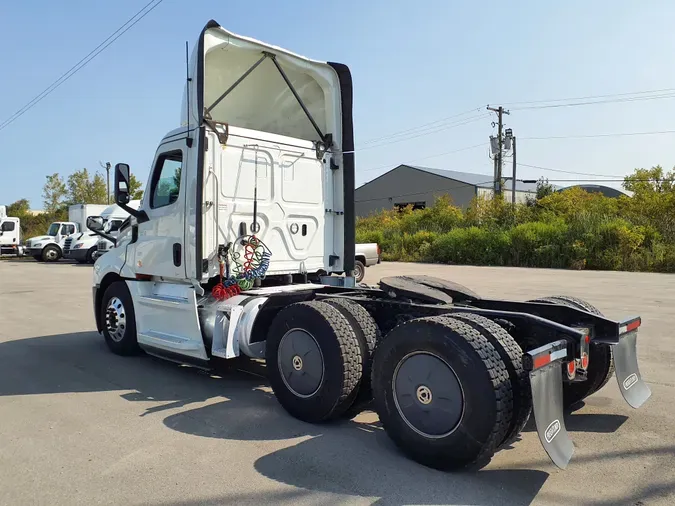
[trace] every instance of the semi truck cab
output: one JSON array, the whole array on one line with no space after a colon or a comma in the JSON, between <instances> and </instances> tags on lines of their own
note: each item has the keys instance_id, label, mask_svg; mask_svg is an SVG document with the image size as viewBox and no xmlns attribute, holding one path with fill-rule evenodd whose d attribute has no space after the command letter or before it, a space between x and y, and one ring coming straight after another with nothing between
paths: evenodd
<instances>
[{"instance_id":1,"label":"semi truck cab","mask_svg":"<svg viewBox=\"0 0 675 506\"><path fill-rule=\"evenodd\" d=\"M6 206L0 206L0 254L22 255L23 251L23 246L21 246L21 236L20 219L16 217L8 217L6 211Z\"/></svg>"}]
</instances>

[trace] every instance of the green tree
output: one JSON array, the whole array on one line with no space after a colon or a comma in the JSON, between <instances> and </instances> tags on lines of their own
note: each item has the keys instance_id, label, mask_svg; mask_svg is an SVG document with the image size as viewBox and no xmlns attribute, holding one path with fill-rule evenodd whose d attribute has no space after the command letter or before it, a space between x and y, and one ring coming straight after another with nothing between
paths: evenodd
<instances>
[{"instance_id":1,"label":"green tree","mask_svg":"<svg viewBox=\"0 0 675 506\"><path fill-rule=\"evenodd\" d=\"M662 166L658 165L649 169L640 168L635 170L633 174L625 177L623 184L624 189L639 194L670 193L675 191L675 170L665 173Z\"/></svg>"},{"instance_id":2,"label":"green tree","mask_svg":"<svg viewBox=\"0 0 675 506\"><path fill-rule=\"evenodd\" d=\"M141 181L136 178L134 174L130 174L129 189L131 197L131 200L140 200L143 195L143 190Z\"/></svg>"},{"instance_id":3,"label":"green tree","mask_svg":"<svg viewBox=\"0 0 675 506\"><path fill-rule=\"evenodd\" d=\"M43 187L42 197L43 197L44 210L50 213L56 213L66 202L66 197L68 193L67 189L62 177L57 173L55 173L46 177L47 181Z\"/></svg>"},{"instance_id":4,"label":"green tree","mask_svg":"<svg viewBox=\"0 0 675 506\"><path fill-rule=\"evenodd\" d=\"M68 176L67 183L68 196L67 201L70 204L108 204L106 182L102 174L96 173L91 177L87 169L86 168L75 172Z\"/></svg>"},{"instance_id":5,"label":"green tree","mask_svg":"<svg viewBox=\"0 0 675 506\"><path fill-rule=\"evenodd\" d=\"M15 217L21 217L29 213L30 207L29 200L24 198L17 201L7 206L7 212L8 216Z\"/></svg>"}]
</instances>

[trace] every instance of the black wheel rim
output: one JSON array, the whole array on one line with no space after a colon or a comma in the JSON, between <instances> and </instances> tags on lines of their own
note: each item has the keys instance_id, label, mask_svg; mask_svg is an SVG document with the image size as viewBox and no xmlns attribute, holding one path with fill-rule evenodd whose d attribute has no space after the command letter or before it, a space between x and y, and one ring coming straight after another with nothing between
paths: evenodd
<instances>
[{"instance_id":1,"label":"black wheel rim","mask_svg":"<svg viewBox=\"0 0 675 506\"><path fill-rule=\"evenodd\" d=\"M304 398L310 397L316 394L322 384L324 375L324 362L321 350L314 337L308 332L302 329L291 329L283 336L279 345L278 354L278 367L285 385L294 395Z\"/></svg>"},{"instance_id":2,"label":"black wheel rim","mask_svg":"<svg viewBox=\"0 0 675 506\"><path fill-rule=\"evenodd\" d=\"M392 383L394 400L397 410L408 426L421 435L428 438L440 438L452 433L461 421L464 409L464 398L462 388L456 375L447 362L432 353L424 352L417 352L405 356L398 364L394 372Z\"/></svg>"}]
</instances>

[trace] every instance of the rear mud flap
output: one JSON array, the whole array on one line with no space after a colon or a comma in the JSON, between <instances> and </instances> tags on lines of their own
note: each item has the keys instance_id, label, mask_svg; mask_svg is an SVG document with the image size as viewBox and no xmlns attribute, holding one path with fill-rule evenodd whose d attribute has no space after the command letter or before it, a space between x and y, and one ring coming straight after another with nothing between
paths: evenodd
<instances>
[{"instance_id":1,"label":"rear mud flap","mask_svg":"<svg viewBox=\"0 0 675 506\"><path fill-rule=\"evenodd\" d=\"M561 361L556 361L529 373L531 386L534 413L538 436L545 450L555 465L562 469L566 468L574 452L574 445L566 429L563 416L563 403Z\"/></svg>"},{"instance_id":2,"label":"rear mud flap","mask_svg":"<svg viewBox=\"0 0 675 506\"><path fill-rule=\"evenodd\" d=\"M543 447L555 465L562 469L566 468L574 452L574 446L566 429L563 416L563 391L562 366L563 360L567 358L567 344L563 339L530 351L523 356L523 366L529 373L534 415L539 438Z\"/></svg>"},{"instance_id":3,"label":"rear mud flap","mask_svg":"<svg viewBox=\"0 0 675 506\"><path fill-rule=\"evenodd\" d=\"M613 345L613 350L615 366L615 372L619 388L626 402L633 408L639 408L651 395L651 391L642 378L638 367L636 342L637 340L637 330L621 335L618 344Z\"/></svg>"}]
</instances>

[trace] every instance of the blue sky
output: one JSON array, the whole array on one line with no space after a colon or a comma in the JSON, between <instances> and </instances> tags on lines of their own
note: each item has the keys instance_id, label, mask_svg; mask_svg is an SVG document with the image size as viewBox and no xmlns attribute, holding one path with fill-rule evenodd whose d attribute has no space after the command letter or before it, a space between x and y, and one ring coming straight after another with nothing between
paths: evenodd
<instances>
[{"instance_id":1,"label":"blue sky","mask_svg":"<svg viewBox=\"0 0 675 506\"><path fill-rule=\"evenodd\" d=\"M675 37L672 27L675 3L665 0L625 1L511 2L343 0L335 4L301 0L193 1L167 0L46 99L0 132L1 173L0 205L26 197L35 209L42 208L41 189L47 175L57 171L64 176L80 168L99 169L99 161L126 161L144 182L159 139L179 123L184 71L184 41L193 45L203 25L211 18L236 33L252 36L315 59L343 62L351 67L355 86L354 117L357 149L367 141L492 104L675 88L675 68L671 63ZM518 159L520 163L587 173L625 175L636 167L660 164L669 169L675 162L672 146L675 134L579 139L527 140L532 137L675 130L675 98L575 107L517 110L514 104L506 122L518 137ZM0 5L0 122L7 118L90 51L145 4L148 0L118 0L114 2L24 0ZM487 155L487 140L493 129L489 117L427 135L418 130L356 153L357 185L402 162L490 175L492 162ZM582 177L519 166L519 177L557 179ZM480 144L484 146L437 157L431 156ZM480 112L461 117L472 120Z\"/></svg>"}]
</instances>

